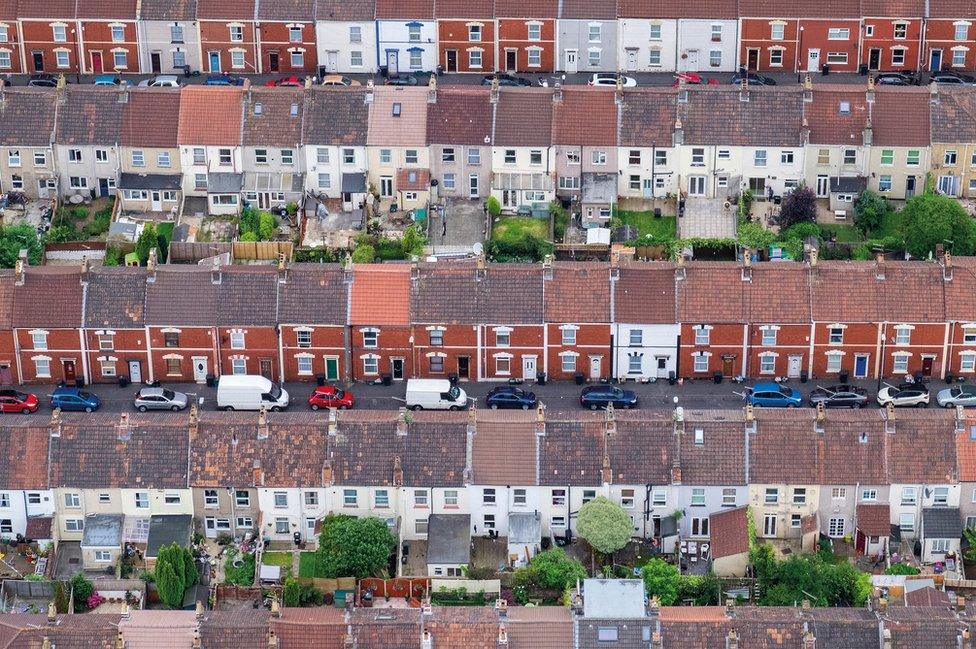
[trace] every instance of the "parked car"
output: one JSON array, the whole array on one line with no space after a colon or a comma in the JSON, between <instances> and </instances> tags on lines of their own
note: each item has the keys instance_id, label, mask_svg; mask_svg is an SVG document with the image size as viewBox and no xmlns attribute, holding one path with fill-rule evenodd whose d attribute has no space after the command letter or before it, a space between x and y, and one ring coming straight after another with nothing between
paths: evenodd
<instances>
[{"instance_id":1,"label":"parked car","mask_svg":"<svg viewBox=\"0 0 976 649\"><path fill-rule=\"evenodd\" d=\"M111 86L122 87L131 85L129 81L122 79L116 75L108 74L96 75L92 83L97 86Z\"/></svg>"},{"instance_id":2,"label":"parked car","mask_svg":"<svg viewBox=\"0 0 976 649\"><path fill-rule=\"evenodd\" d=\"M308 405L314 411L321 409L336 408L342 410L350 409L354 406L354 401L352 393L333 386L318 386L308 398Z\"/></svg>"},{"instance_id":3,"label":"parked car","mask_svg":"<svg viewBox=\"0 0 976 649\"><path fill-rule=\"evenodd\" d=\"M862 388L849 385L835 385L828 387L819 387L812 391L809 398L809 402L812 407L816 407L822 402L825 408L845 407L852 408L860 408L868 403L868 393Z\"/></svg>"},{"instance_id":4,"label":"parked car","mask_svg":"<svg viewBox=\"0 0 976 649\"><path fill-rule=\"evenodd\" d=\"M508 74L499 74L495 75L490 75L483 77L481 84L484 86L491 86L496 78L499 86L520 87L531 86L532 82L527 79Z\"/></svg>"},{"instance_id":5,"label":"parked car","mask_svg":"<svg viewBox=\"0 0 976 649\"><path fill-rule=\"evenodd\" d=\"M219 379L217 391L217 408L228 411L237 410L261 410L262 406L270 411L281 411L288 407L290 400L288 392L277 383L259 375L225 375Z\"/></svg>"},{"instance_id":6,"label":"parked car","mask_svg":"<svg viewBox=\"0 0 976 649\"><path fill-rule=\"evenodd\" d=\"M39 405L39 401L36 395L15 390L9 389L0 390L0 412L7 413L18 413L29 414L37 412Z\"/></svg>"},{"instance_id":7,"label":"parked car","mask_svg":"<svg viewBox=\"0 0 976 649\"><path fill-rule=\"evenodd\" d=\"M746 402L754 406L771 407L782 407L793 408L802 405L802 397L799 390L773 382L765 382L757 384L751 388L746 388Z\"/></svg>"},{"instance_id":8,"label":"parked car","mask_svg":"<svg viewBox=\"0 0 976 649\"><path fill-rule=\"evenodd\" d=\"M138 87L162 87L179 88L182 84L180 78L175 75L158 75L158 76L139 82Z\"/></svg>"},{"instance_id":9,"label":"parked car","mask_svg":"<svg viewBox=\"0 0 976 649\"><path fill-rule=\"evenodd\" d=\"M679 87L682 81L688 85L719 85L719 80L714 78L706 80L703 76L695 72L680 72L674 75L676 76L672 87Z\"/></svg>"},{"instance_id":10,"label":"parked car","mask_svg":"<svg viewBox=\"0 0 976 649\"><path fill-rule=\"evenodd\" d=\"M967 85L972 85L976 84L976 77L969 75L953 71L941 71L932 74L930 77L930 83L936 82L942 84Z\"/></svg>"},{"instance_id":11,"label":"parked car","mask_svg":"<svg viewBox=\"0 0 976 649\"><path fill-rule=\"evenodd\" d=\"M937 402L940 407L951 408L957 406L971 407L976 406L976 386L972 385L961 385L941 390L937 395Z\"/></svg>"},{"instance_id":12,"label":"parked car","mask_svg":"<svg viewBox=\"0 0 976 649\"><path fill-rule=\"evenodd\" d=\"M26 85L30 87L57 87L57 78L55 75L44 73L31 74Z\"/></svg>"},{"instance_id":13,"label":"parked car","mask_svg":"<svg viewBox=\"0 0 976 649\"><path fill-rule=\"evenodd\" d=\"M363 85L359 81L337 74L324 75L321 85L328 86L358 86Z\"/></svg>"},{"instance_id":14,"label":"parked car","mask_svg":"<svg viewBox=\"0 0 976 649\"><path fill-rule=\"evenodd\" d=\"M270 80L263 84L267 87L295 87L300 88L304 87L304 80L296 75L290 75L282 78Z\"/></svg>"},{"instance_id":15,"label":"parked car","mask_svg":"<svg viewBox=\"0 0 976 649\"><path fill-rule=\"evenodd\" d=\"M612 403L615 408L624 408L631 409L638 406L638 398L635 392L608 385L586 386L582 391L580 397L580 404L584 407L594 410L605 408Z\"/></svg>"},{"instance_id":16,"label":"parked car","mask_svg":"<svg viewBox=\"0 0 976 649\"><path fill-rule=\"evenodd\" d=\"M184 393L162 388L147 387L140 390L136 393L133 406L142 413L148 410L165 410L180 411L186 408L189 401L188 396Z\"/></svg>"},{"instance_id":17,"label":"parked car","mask_svg":"<svg viewBox=\"0 0 976 649\"><path fill-rule=\"evenodd\" d=\"M498 386L489 391L486 397L486 405L492 409L518 409L527 410L536 408L538 402L535 394L513 386Z\"/></svg>"},{"instance_id":18,"label":"parked car","mask_svg":"<svg viewBox=\"0 0 976 649\"><path fill-rule=\"evenodd\" d=\"M74 387L57 387L51 396L51 408L59 408L66 411L77 411L92 412L98 409L101 405L101 401L98 396L93 393Z\"/></svg>"},{"instance_id":19,"label":"parked car","mask_svg":"<svg viewBox=\"0 0 976 649\"><path fill-rule=\"evenodd\" d=\"M733 75L729 83L737 85L741 83L744 77L747 81L747 85L752 86L759 86L776 85L776 80L770 77L750 72L744 75L740 72Z\"/></svg>"},{"instance_id":20,"label":"parked car","mask_svg":"<svg viewBox=\"0 0 976 649\"><path fill-rule=\"evenodd\" d=\"M878 392L877 401L879 405L885 406L889 403L896 407L926 407L929 405L930 395L929 389L925 384L919 383L904 383L897 386L889 385Z\"/></svg>"},{"instance_id":21,"label":"parked car","mask_svg":"<svg viewBox=\"0 0 976 649\"><path fill-rule=\"evenodd\" d=\"M916 85L916 80L909 74L898 72L884 72L874 75L874 81L875 85L884 85L907 86Z\"/></svg>"},{"instance_id":22,"label":"parked car","mask_svg":"<svg viewBox=\"0 0 976 649\"><path fill-rule=\"evenodd\" d=\"M398 86L413 86L418 85L419 81L416 75L400 73L389 77L384 81L385 85Z\"/></svg>"},{"instance_id":23,"label":"parked car","mask_svg":"<svg viewBox=\"0 0 976 649\"><path fill-rule=\"evenodd\" d=\"M619 78L622 82L624 88L637 87L638 83L634 78L614 73L601 72L593 74L588 82L589 87L590 86L616 87Z\"/></svg>"},{"instance_id":24,"label":"parked car","mask_svg":"<svg viewBox=\"0 0 976 649\"><path fill-rule=\"evenodd\" d=\"M216 86L242 86L245 78L232 75L224 74L213 74L208 76L203 85Z\"/></svg>"},{"instance_id":25,"label":"parked car","mask_svg":"<svg viewBox=\"0 0 976 649\"><path fill-rule=\"evenodd\" d=\"M468 408L468 398L466 392L446 379L408 379L404 403L408 409L417 410L431 409L436 410L450 410L454 411Z\"/></svg>"}]
</instances>

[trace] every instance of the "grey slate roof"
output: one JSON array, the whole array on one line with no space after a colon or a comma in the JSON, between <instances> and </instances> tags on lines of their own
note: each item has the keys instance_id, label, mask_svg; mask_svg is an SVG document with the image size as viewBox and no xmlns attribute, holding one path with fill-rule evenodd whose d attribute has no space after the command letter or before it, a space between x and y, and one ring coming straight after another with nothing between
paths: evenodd
<instances>
[{"instance_id":1,"label":"grey slate roof","mask_svg":"<svg viewBox=\"0 0 976 649\"><path fill-rule=\"evenodd\" d=\"M469 564L471 553L471 514L431 514L428 520L428 533L427 564Z\"/></svg>"},{"instance_id":2,"label":"grey slate roof","mask_svg":"<svg viewBox=\"0 0 976 649\"><path fill-rule=\"evenodd\" d=\"M274 326L277 321L277 270L271 266L225 266L222 270L218 293L217 324L227 326Z\"/></svg>"},{"instance_id":3,"label":"grey slate roof","mask_svg":"<svg viewBox=\"0 0 976 649\"><path fill-rule=\"evenodd\" d=\"M60 144L93 145L109 145L118 144L121 140L124 103L118 102L119 91L112 88L89 86L68 86L64 91L65 103L59 106L56 133L56 141Z\"/></svg>"},{"instance_id":4,"label":"grey slate roof","mask_svg":"<svg viewBox=\"0 0 976 649\"><path fill-rule=\"evenodd\" d=\"M366 174L361 172L355 173L341 173L340 191L351 193L363 193L367 190L366 178Z\"/></svg>"},{"instance_id":5,"label":"grey slate roof","mask_svg":"<svg viewBox=\"0 0 976 649\"><path fill-rule=\"evenodd\" d=\"M585 579L583 583L583 618L624 619L632 619L644 617L645 613L644 604L644 585L642 581L637 579Z\"/></svg>"},{"instance_id":6,"label":"grey slate roof","mask_svg":"<svg viewBox=\"0 0 976 649\"><path fill-rule=\"evenodd\" d=\"M130 328L145 326L146 291L146 274L144 269L125 267L92 267L89 273L87 291L85 295L85 327Z\"/></svg>"},{"instance_id":7,"label":"grey slate roof","mask_svg":"<svg viewBox=\"0 0 976 649\"><path fill-rule=\"evenodd\" d=\"M306 108L302 144L344 146L362 146L366 144L369 116L369 106L365 102L365 90L361 88L352 88L344 89L319 87L308 92L309 102Z\"/></svg>"},{"instance_id":8,"label":"grey slate roof","mask_svg":"<svg viewBox=\"0 0 976 649\"><path fill-rule=\"evenodd\" d=\"M4 101L0 106L0 146L50 146L55 128L55 93L46 89L24 88L13 89L5 88L3 92Z\"/></svg>"},{"instance_id":9,"label":"grey slate roof","mask_svg":"<svg viewBox=\"0 0 976 649\"><path fill-rule=\"evenodd\" d=\"M925 539L939 538L958 539L962 537L962 525L959 508L922 508L922 529Z\"/></svg>"},{"instance_id":10,"label":"grey slate roof","mask_svg":"<svg viewBox=\"0 0 976 649\"><path fill-rule=\"evenodd\" d=\"M208 193L217 194L238 193L243 189L244 173L208 173L207 178L208 183L207 190Z\"/></svg>"},{"instance_id":11,"label":"grey slate roof","mask_svg":"<svg viewBox=\"0 0 976 649\"><path fill-rule=\"evenodd\" d=\"M140 4L140 19L146 21L191 21L196 19L196 0L142 0Z\"/></svg>"},{"instance_id":12,"label":"grey slate roof","mask_svg":"<svg viewBox=\"0 0 976 649\"><path fill-rule=\"evenodd\" d=\"M122 189L170 190L179 190L181 186L182 175L178 174L152 174L122 173L118 187Z\"/></svg>"},{"instance_id":13,"label":"grey slate roof","mask_svg":"<svg viewBox=\"0 0 976 649\"><path fill-rule=\"evenodd\" d=\"M834 192L851 193L864 191L867 187L867 181L866 177L858 176L852 177L830 177L830 192Z\"/></svg>"},{"instance_id":14,"label":"grey slate roof","mask_svg":"<svg viewBox=\"0 0 976 649\"><path fill-rule=\"evenodd\" d=\"M146 320L148 325L167 326L195 326L212 327L216 319L218 286L212 283L210 269L193 266L181 266L167 265L158 268L154 281L149 284L147 294Z\"/></svg>"},{"instance_id":15,"label":"grey slate roof","mask_svg":"<svg viewBox=\"0 0 976 649\"><path fill-rule=\"evenodd\" d=\"M373 21L375 17L375 0L318 0L315 7L315 17L317 21Z\"/></svg>"},{"instance_id":16,"label":"grey slate roof","mask_svg":"<svg viewBox=\"0 0 976 649\"><path fill-rule=\"evenodd\" d=\"M323 264L301 263L288 266L286 281L278 284L278 321L284 324L330 325L342 325L346 323L348 312L348 294L343 279L343 270L338 264Z\"/></svg>"}]
</instances>

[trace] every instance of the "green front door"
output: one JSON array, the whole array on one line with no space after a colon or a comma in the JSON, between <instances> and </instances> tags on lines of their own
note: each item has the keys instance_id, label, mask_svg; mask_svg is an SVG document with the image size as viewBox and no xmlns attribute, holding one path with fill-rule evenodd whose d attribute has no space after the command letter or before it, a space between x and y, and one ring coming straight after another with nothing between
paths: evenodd
<instances>
[{"instance_id":1,"label":"green front door","mask_svg":"<svg viewBox=\"0 0 976 649\"><path fill-rule=\"evenodd\" d=\"M338 363L338 358L330 357L326 359L326 376L327 380L338 380L339 376Z\"/></svg>"}]
</instances>

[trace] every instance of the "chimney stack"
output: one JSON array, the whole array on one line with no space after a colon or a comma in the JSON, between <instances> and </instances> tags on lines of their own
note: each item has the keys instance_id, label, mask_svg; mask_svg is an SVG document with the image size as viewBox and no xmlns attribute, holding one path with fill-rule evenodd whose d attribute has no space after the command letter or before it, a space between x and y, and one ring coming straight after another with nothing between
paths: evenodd
<instances>
[{"instance_id":1,"label":"chimney stack","mask_svg":"<svg viewBox=\"0 0 976 649\"><path fill-rule=\"evenodd\" d=\"M400 407L398 413L396 425L396 434L399 436L406 436L408 433L408 428L409 422L407 416L407 412L405 407Z\"/></svg>"},{"instance_id":2,"label":"chimney stack","mask_svg":"<svg viewBox=\"0 0 976 649\"><path fill-rule=\"evenodd\" d=\"M884 597L879 598L877 605L879 613L883 615L887 612L888 603L888 599Z\"/></svg>"},{"instance_id":3,"label":"chimney stack","mask_svg":"<svg viewBox=\"0 0 976 649\"><path fill-rule=\"evenodd\" d=\"M725 612L727 617L731 619L735 617L735 600L731 598L727 598L725 605Z\"/></svg>"},{"instance_id":4,"label":"chimney stack","mask_svg":"<svg viewBox=\"0 0 976 649\"><path fill-rule=\"evenodd\" d=\"M937 82L934 81L929 84L930 100L930 104L933 106L938 106L941 100Z\"/></svg>"},{"instance_id":5,"label":"chimney stack","mask_svg":"<svg viewBox=\"0 0 976 649\"><path fill-rule=\"evenodd\" d=\"M403 473L401 456L397 455L394 458L393 474L392 481L394 487L403 487Z\"/></svg>"},{"instance_id":6,"label":"chimney stack","mask_svg":"<svg viewBox=\"0 0 976 649\"><path fill-rule=\"evenodd\" d=\"M885 257L883 252L877 252L875 256L875 261L876 265L875 274L877 280L881 281L885 280L886 262Z\"/></svg>"},{"instance_id":7,"label":"chimney stack","mask_svg":"<svg viewBox=\"0 0 976 649\"><path fill-rule=\"evenodd\" d=\"M366 85L366 91L364 97L364 103L368 105L373 103L374 99L374 83L372 79L368 79Z\"/></svg>"},{"instance_id":8,"label":"chimney stack","mask_svg":"<svg viewBox=\"0 0 976 649\"><path fill-rule=\"evenodd\" d=\"M959 649L972 649L971 634L970 630L967 628L962 628L957 637L957 644Z\"/></svg>"},{"instance_id":9,"label":"chimney stack","mask_svg":"<svg viewBox=\"0 0 976 649\"><path fill-rule=\"evenodd\" d=\"M127 442L131 440L131 426L128 413L122 412L117 426L117 437L118 441Z\"/></svg>"},{"instance_id":10,"label":"chimney stack","mask_svg":"<svg viewBox=\"0 0 976 649\"><path fill-rule=\"evenodd\" d=\"M612 472L610 462L609 453L605 451L603 458L602 466L601 471L601 477L603 484L608 485L612 483Z\"/></svg>"},{"instance_id":11,"label":"chimney stack","mask_svg":"<svg viewBox=\"0 0 976 649\"><path fill-rule=\"evenodd\" d=\"M811 268L815 268L817 266L819 254L818 249L814 247L812 247L809 252L809 263Z\"/></svg>"},{"instance_id":12,"label":"chimney stack","mask_svg":"<svg viewBox=\"0 0 976 649\"><path fill-rule=\"evenodd\" d=\"M733 629L728 632L726 639L726 649L739 649L738 635L736 631Z\"/></svg>"},{"instance_id":13,"label":"chimney stack","mask_svg":"<svg viewBox=\"0 0 976 649\"><path fill-rule=\"evenodd\" d=\"M433 649L433 639L431 633L428 629L424 629L422 635L420 649Z\"/></svg>"},{"instance_id":14,"label":"chimney stack","mask_svg":"<svg viewBox=\"0 0 976 649\"><path fill-rule=\"evenodd\" d=\"M48 624L53 624L56 622L57 614L56 606L54 600L48 603L46 619Z\"/></svg>"},{"instance_id":15,"label":"chimney stack","mask_svg":"<svg viewBox=\"0 0 976 649\"><path fill-rule=\"evenodd\" d=\"M663 649L663 639L660 630L654 630L651 635L651 649Z\"/></svg>"},{"instance_id":16,"label":"chimney stack","mask_svg":"<svg viewBox=\"0 0 976 649\"><path fill-rule=\"evenodd\" d=\"M816 639L813 633L809 631L804 632L802 640L802 645L803 649L816 649Z\"/></svg>"},{"instance_id":17,"label":"chimney stack","mask_svg":"<svg viewBox=\"0 0 976 649\"><path fill-rule=\"evenodd\" d=\"M334 473L332 465L332 460L327 458L323 461L322 474L322 485L328 487L334 485Z\"/></svg>"},{"instance_id":18,"label":"chimney stack","mask_svg":"<svg viewBox=\"0 0 976 649\"><path fill-rule=\"evenodd\" d=\"M25 270L27 263L26 251L22 250L19 257L15 263L15 285L19 286L23 286L25 282Z\"/></svg>"},{"instance_id":19,"label":"chimney stack","mask_svg":"<svg viewBox=\"0 0 976 649\"><path fill-rule=\"evenodd\" d=\"M211 273L211 280L213 284L220 285L222 277L221 273L220 260L220 256L214 256Z\"/></svg>"},{"instance_id":20,"label":"chimney stack","mask_svg":"<svg viewBox=\"0 0 976 649\"><path fill-rule=\"evenodd\" d=\"M195 608L195 617L199 620L203 618L204 612L204 608L202 600L197 600Z\"/></svg>"},{"instance_id":21,"label":"chimney stack","mask_svg":"<svg viewBox=\"0 0 976 649\"><path fill-rule=\"evenodd\" d=\"M951 282L953 277L952 258L952 254L948 251L944 253L942 261L943 274L943 278L945 282Z\"/></svg>"},{"instance_id":22,"label":"chimney stack","mask_svg":"<svg viewBox=\"0 0 976 649\"><path fill-rule=\"evenodd\" d=\"M147 283L155 283L157 266L157 253L156 248L152 248L149 253L147 264Z\"/></svg>"},{"instance_id":23,"label":"chimney stack","mask_svg":"<svg viewBox=\"0 0 976 649\"><path fill-rule=\"evenodd\" d=\"M882 635L883 645L883 649L892 649L892 636L890 628L884 628Z\"/></svg>"},{"instance_id":24,"label":"chimney stack","mask_svg":"<svg viewBox=\"0 0 976 649\"><path fill-rule=\"evenodd\" d=\"M508 637L506 628L504 623L499 625L498 639L497 643L499 647L508 646Z\"/></svg>"},{"instance_id":25,"label":"chimney stack","mask_svg":"<svg viewBox=\"0 0 976 649\"><path fill-rule=\"evenodd\" d=\"M277 597L273 595L271 599L271 616L274 618L281 618L281 608L280 603Z\"/></svg>"},{"instance_id":26,"label":"chimney stack","mask_svg":"<svg viewBox=\"0 0 976 649\"><path fill-rule=\"evenodd\" d=\"M815 427L815 432L824 432L824 426L826 418L824 402L818 402L816 410Z\"/></svg>"},{"instance_id":27,"label":"chimney stack","mask_svg":"<svg viewBox=\"0 0 976 649\"><path fill-rule=\"evenodd\" d=\"M271 629L268 636L268 649L279 649L279 640L275 632Z\"/></svg>"},{"instance_id":28,"label":"chimney stack","mask_svg":"<svg viewBox=\"0 0 976 649\"><path fill-rule=\"evenodd\" d=\"M673 135L673 146L677 147L683 145L684 139L683 128L682 121L680 117L676 117L674 126Z\"/></svg>"},{"instance_id":29,"label":"chimney stack","mask_svg":"<svg viewBox=\"0 0 976 649\"><path fill-rule=\"evenodd\" d=\"M500 620L507 620L507 601L499 597L495 603L495 609L498 615Z\"/></svg>"},{"instance_id":30,"label":"chimney stack","mask_svg":"<svg viewBox=\"0 0 976 649\"><path fill-rule=\"evenodd\" d=\"M553 85L553 92L552 97L553 103L561 103L563 99L563 95L562 84L560 81L556 81Z\"/></svg>"},{"instance_id":31,"label":"chimney stack","mask_svg":"<svg viewBox=\"0 0 976 649\"><path fill-rule=\"evenodd\" d=\"M873 129L872 122L870 118L868 118L865 123L865 126L862 132L862 144L865 146L871 146L873 142Z\"/></svg>"},{"instance_id":32,"label":"chimney stack","mask_svg":"<svg viewBox=\"0 0 976 649\"><path fill-rule=\"evenodd\" d=\"M866 102L873 103L875 99L875 81L873 76L869 76L868 79L866 94Z\"/></svg>"},{"instance_id":33,"label":"chimney stack","mask_svg":"<svg viewBox=\"0 0 976 649\"><path fill-rule=\"evenodd\" d=\"M747 248L743 250L743 264L741 270L741 277L742 281L751 282L752 280L751 253L751 249Z\"/></svg>"},{"instance_id":34,"label":"chimney stack","mask_svg":"<svg viewBox=\"0 0 976 649\"><path fill-rule=\"evenodd\" d=\"M267 407L263 404L262 404L258 414L258 420L257 439L262 440L269 438L269 427L267 417Z\"/></svg>"},{"instance_id":35,"label":"chimney stack","mask_svg":"<svg viewBox=\"0 0 976 649\"><path fill-rule=\"evenodd\" d=\"M328 408L328 435L331 437L335 437L338 433L338 410L335 408Z\"/></svg>"},{"instance_id":36,"label":"chimney stack","mask_svg":"<svg viewBox=\"0 0 976 649\"><path fill-rule=\"evenodd\" d=\"M278 272L278 281L283 284L287 283L288 277L288 262L286 254L282 252L278 256L277 268Z\"/></svg>"},{"instance_id":37,"label":"chimney stack","mask_svg":"<svg viewBox=\"0 0 976 649\"><path fill-rule=\"evenodd\" d=\"M499 96L499 92L500 88L498 79L497 75L492 77L490 95L490 103L494 104L498 102Z\"/></svg>"},{"instance_id":38,"label":"chimney stack","mask_svg":"<svg viewBox=\"0 0 976 649\"><path fill-rule=\"evenodd\" d=\"M192 637L191 645L192 649L202 649L202 644L200 634L199 627L194 629L193 639Z\"/></svg>"},{"instance_id":39,"label":"chimney stack","mask_svg":"<svg viewBox=\"0 0 976 649\"><path fill-rule=\"evenodd\" d=\"M658 619L660 614L660 601L657 595L653 595L648 602L647 617L653 620Z\"/></svg>"},{"instance_id":40,"label":"chimney stack","mask_svg":"<svg viewBox=\"0 0 976 649\"><path fill-rule=\"evenodd\" d=\"M60 438L62 429L61 408L55 408L52 412L51 419L49 423L50 435L53 438Z\"/></svg>"},{"instance_id":41,"label":"chimney stack","mask_svg":"<svg viewBox=\"0 0 976 649\"><path fill-rule=\"evenodd\" d=\"M553 280L553 255L548 254L545 255L542 263L543 269L543 280Z\"/></svg>"},{"instance_id":42,"label":"chimney stack","mask_svg":"<svg viewBox=\"0 0 976 649\"><path fill-rule=\"evenodd\" d=\"M351 254L347 253L343 264L344 282L347 284L351 284L353 280L353 265L352 258Z\"/></svg>"},{"instance_id":43,"label":"chimney stack","mask_svg":"<svg viewBox=\"0 0 976 649\"><path fill-rule=\"evenodd\" d=\"M427 97L427 102L430 104L437 104L437 78L435 74L431 74L429 78Z\"/></svg>"},{"instance_id":44,"label":"chimney stack","mask_svg":"<svg viewBox=\"0 0 976 649\"><path fill-rule=\"evenodd\" d=\"M535 430L536 435L541 437L546 435L545 405L540 401L537 404L537 412Z\"/></svg>"},{"instance_id":45,"label":"chimney stack","mask_svg":"<svg viewBox=\"0 0 976 649\"><path fill-rule=\"evenodd\" d=\"M895 410L893 404L890 402L885 405L885 433L894 433L896 420Z\"/></svg>"},{"instance_id":46,"label":"chimney stack","mask_svg":"<svg viewBox=\"0 0 976 649\"><path fill-rule=\"evenodd\" d=\"M264 487L264 475L261 460L255 458L252 463L252 479L255 487Z\"/></svg>"},{"instance_id":47,"label":"chimney stack","mask_svg":"<svg viewBox=\"0 0 976 649\"><path fill-rule=\"evenodd\" d=\"M487 272L485 255L482 253L477 256L476 267L476 280L479 281L483 280L486 276Z\"/></svg>"},{"instance_id":48,"label":"chimney stack","mask_svg":"<svg viewBox=\"0 0 976 649\"><path fill-rule=\"evenodd\" d=\"M615 411L612 403L609 403L605 411L605 434L608 438L616 434L617 430L615 415Z\"/></svg>"},{"instance_id":49,"label":"chimney stack","mask_svg":"<svg viewBox=\"0 0 976 649\"><path fill-rule=\"evenodd\" d=\"M750 98L749 95L749 90L748 75L743 75L740 81L740 86L739 97L740 101L744 102L748 102Z\"/></svg>"},{"instance_id":50,"label":"chimney stack","mask_svg":"<svg viewBox=\"0 0 976 649\"><path fill-rule=\"evenodd\" d=\"M803 85L803 102L809 103L813 101L813 89L811 76L809 73L804 76Z\"/></svg>"},{"instance_id":51,"label":"chimney stack","mask_svg":"<svg viewBox=\"0 0 976 649\"><path fill-rule=\"evenodd\" d=\"M955 607L956 611L961 613L966 611L966 601L965 597L957 596L955 599Z\"/></svg>"}]
</instances>

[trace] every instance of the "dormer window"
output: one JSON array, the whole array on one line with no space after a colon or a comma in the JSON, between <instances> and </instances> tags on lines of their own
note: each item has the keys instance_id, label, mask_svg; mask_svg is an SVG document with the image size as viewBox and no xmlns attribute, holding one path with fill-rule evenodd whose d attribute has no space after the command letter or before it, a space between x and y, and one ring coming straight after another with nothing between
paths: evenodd
<instances>
[{"instance_id":1,"label":"dormer window","mask_svg":"<svg viewBox=\"0 0 976 649\"><path fill-rule=\"evenodd\" d=\"M393 103L392 110L392 117L400 117L402 110L401 104L397 102L398 103Z\"/></svg>"}]
</instances>

